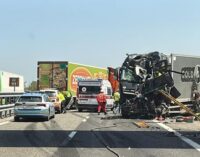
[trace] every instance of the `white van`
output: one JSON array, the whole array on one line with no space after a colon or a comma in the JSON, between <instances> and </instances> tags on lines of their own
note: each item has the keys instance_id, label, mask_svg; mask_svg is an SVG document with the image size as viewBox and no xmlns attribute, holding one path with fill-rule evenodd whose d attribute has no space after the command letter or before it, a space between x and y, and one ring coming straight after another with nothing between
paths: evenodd
<instances>
[{"instance_id":1,"label":"white van","mask_svg":"<svg viewBox=\"0 0 200 157\"><path fill-rule=\"evenodd\" d=\"M113 108L114 100L112 97L112 88L110 82L107 80L82 80L78 82L77 95L77 108L80 113L83 109L93 109L97 110L98 103L97 102L96 98L99 93L101 88L103 90L105 95L107 96L106 109L111 109Z\"/></svg>"}]
</instances>

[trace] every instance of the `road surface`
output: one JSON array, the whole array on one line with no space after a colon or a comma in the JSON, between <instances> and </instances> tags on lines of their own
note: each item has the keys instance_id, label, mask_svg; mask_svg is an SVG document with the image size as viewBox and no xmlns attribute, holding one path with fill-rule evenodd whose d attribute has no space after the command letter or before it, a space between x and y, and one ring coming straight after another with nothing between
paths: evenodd
<instances>
[{"instance_id":1,"label":"road surface","mask_svg":"<svg viewBox=\"0 0 200 157\"><path fill-rule=\"evenodd\" d=\"M151 120L145 120L149 127L150 128L139 128L132 122L139 121L136 119L123 119L118 116L114 116L111 112L105 116L102 114L97 116L97 113L87 112L82 112L80 113L73 109L66 114L56 114L56 118L49 121L37 120L24 120L20 122L14 122L13 118L0 121L0 156L3 157L74 157L114 157L118 156L123 157L170 157L189 157L187 156L196 157L200 157L200 152L171 132L167 131L155 122ZM200 143L200 141L197 137L195 140Z\"/></svg>"}]
</instances>

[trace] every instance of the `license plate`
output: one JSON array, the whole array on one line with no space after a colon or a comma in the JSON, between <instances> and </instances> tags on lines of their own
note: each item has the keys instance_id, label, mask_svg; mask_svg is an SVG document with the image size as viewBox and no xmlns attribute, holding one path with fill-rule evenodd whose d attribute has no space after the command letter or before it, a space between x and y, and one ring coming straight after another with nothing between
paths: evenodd
<instances>
[{"instance_id":1,"label":"license plate","mask_svg":"<svg viewBox=\"0 0 200 157\"><path fill-rule=\"evenodd\" d=\"M24 107L24 109L35 109L35 107L31 106L28 106Z\"/></svg>"},{"instance_id":2,"label":"license plate","mask_svg":"<svg viewBox=\"0 0 200 157\"><path fill-rule=\"evenodd\" d=\"M78 101L83 102L87 102L89 100L87 99L81 99Z\"/></svg>"}]
</instances>

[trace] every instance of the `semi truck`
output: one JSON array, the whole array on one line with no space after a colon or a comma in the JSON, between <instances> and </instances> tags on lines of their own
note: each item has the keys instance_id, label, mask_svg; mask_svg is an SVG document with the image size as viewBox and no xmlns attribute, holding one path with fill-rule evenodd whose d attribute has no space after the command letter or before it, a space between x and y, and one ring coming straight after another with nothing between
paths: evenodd
<instances>
[{"instance_id":1,"label":"semi truck","mask_svg":"<svg viewBox=\"0 0 200 157\"><path fill-rule=\"evenodd\" d=\"M107 68L103 68L92 66L74 63L66 61L40 61L38 62L37 71L37 89L40 90L50 88L62 89L70 91L72 93L73 97L76 97L78 81L88 79L107 79L108 77L108 72Z\"/></svg>"},{"instance_id":2,"label":"semi truck","mask_svg":"<svg viewBox=\"0 0 200 157\"><path fill-rule=\"evenodd\" d=\"M162 90L169 94L175 98L179 101L188 105L192 105L193 101L193 93L194 89L200 91L199 87L200 61L200 57L174 54L169 55L165 55L158 52L153 52L145 54L128 54L122 65L116 73L119 83L120 94L121 94L120 102L122 106L122 116L127 117L132 113L135 114L147 114L149 113L156 114L155 111L169 111L170 102L166 100L163 96L159 94L159 90ZM174 110L177 106L173 106ZM174 114L180 111L175 111Z\"/></svg>"}]
</instances>

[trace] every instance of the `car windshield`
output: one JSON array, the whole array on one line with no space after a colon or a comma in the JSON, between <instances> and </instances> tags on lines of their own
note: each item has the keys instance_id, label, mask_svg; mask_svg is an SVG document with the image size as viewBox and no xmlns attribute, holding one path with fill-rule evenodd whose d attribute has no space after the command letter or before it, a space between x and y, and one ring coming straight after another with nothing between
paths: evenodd
<instances>
[{"instance_id":1,"label":"car windshield","mask_svg":"<svg viewBox=\"0 0 200 157\"><path fill-rule=\"evenodd\" d=\"M21 97L20 97L18 101L21 102L42 102L42 97L36 96L23 96Z\"/></svg>"},{"instance_id":2,"label":"car windshield","mask_svg":"<svg viewBox=\"0 0 200 157\"><path fill-rule=\"evenodd\" d=\"M100 91L100 86L79 86L79 93L82 94L98 94Z\"/></svg>"},{"instance_id":3,"label":"car windshield","mask_svg":"<svg viewBox=\"0 0 200 157\"><path fill-rule=\"evenodd\" d=\"M46 94L50 97L56 97L56 92L54 91L45 91L45 95Z\"/></svg>"},{"instance_id":4,"label":"car windshield","mask_svg":"<svg viewBox=\"0 0 200 157\"><path fill-rule=\"evenodd\" d=\"M133 74L135 73L131 70L126 68L127 69L122 69L121 78L121 80L127 81L136 82L138 81L136 75Z\"/></svg>"}]
</instances>

